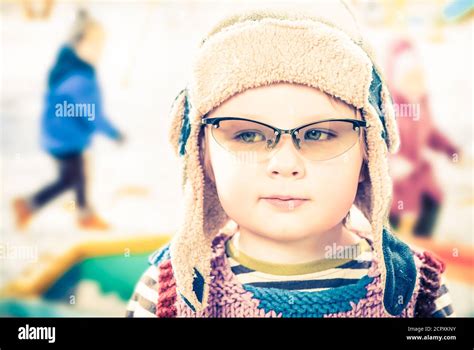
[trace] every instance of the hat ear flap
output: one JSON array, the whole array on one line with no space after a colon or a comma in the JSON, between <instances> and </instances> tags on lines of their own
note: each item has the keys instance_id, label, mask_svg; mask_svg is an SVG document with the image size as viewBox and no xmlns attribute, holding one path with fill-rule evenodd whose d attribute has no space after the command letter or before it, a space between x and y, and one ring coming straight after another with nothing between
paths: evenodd
<instances>
[{"instance_id":1,"label":"hat ear flap","mask_svg":"<svg viewBox=\"0 0 474 350\"><path fill-rule=\"evenodd\" d=\"M200 121L201 117L188 100L187 90L183 90L177 96L171 109L171 120L170 141L176 153L181 159L182 182L184 207L182 224L174 236L170 246L171 261L176 284L177 291L187 305L197 312L201 311L208 305L209 290L211 279L212 242L222 226L229 220L220 203L215 184L204 172L204 168L202 160L201 141L203 131Z\"/></svg>"},{"instance_id":2,"label":"hat ear flap","mask_svg":"<svg viewBox=\"0 0 474 350\"><path fill-rule=\"evenodd\" d=\"M185 147L190 134L191 128L189 116L189 104L187 94L187 89L183 89L176 97L171 108L170 114L171 120L171 124L169 132L169 140L177 156L183 156L186 152Z\"/></svg>"},{"instance_id":3,"label":"hat ear flap","mask_svg":"<svg viewBox=\"0 0 474 350\"><path fill-rule=\"evenodd\" d=\"M383 233L385 228L389 226L389 216L390 206L392 199L392 182L389 173L389 169L387 160L388 152L392 146L389 141L394 141L389 139L390 134L379 111L374 105L369 97L369 102L364 108L364 118L371 125L366 134L366 140L368 148L368 167L370 180L361 191L364 196L359 202L361 206L361 210L364 214L368 214L367 218L371 224L372 230L373 243L376 264L375 265L380 273L380 279L384 287L384 296L387 283L387 266L386 255L384 254ZM384 305L384 310L387 316L400 310L394 308L391 303L394 295L390 295L384 300L388 300ZM380 141L385 140L385 144ZM392 278L391 274L388 278Z\"/></svg>"},{"instance_id":4,"label":"hat ear flap","mask_svg":"<svg viewBox=\"0 0 474 350\"><path fill-rule=\"evenodd\" d=\"M204 227L206 219L204 206L205 200L205 181L200 159L199 140L200 131L199 124L189 121L197 119L197 115L191 116L195 111L187 111L186 96L179 94L172 109L173 115L173 124L178 130L171 139L177 154L181 156L182 163L183 213L183 217L180 225L172 240L170 247L171 262L176 283L177 292L191 309L195 311L201 310L206 307L210 280L211 267L210 263L212 255L211 245L212 237L206 234Z\"/></svg>"}]
</instances>

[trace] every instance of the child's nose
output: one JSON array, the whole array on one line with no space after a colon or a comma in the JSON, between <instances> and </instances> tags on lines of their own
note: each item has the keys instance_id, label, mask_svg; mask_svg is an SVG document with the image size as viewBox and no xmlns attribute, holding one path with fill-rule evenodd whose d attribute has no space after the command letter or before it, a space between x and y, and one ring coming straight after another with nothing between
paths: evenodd
<instances>
[{"instance_id":1,"label":"child's nose","mask_svg":"<svg viewBox=\"0 0 474 350\"><path fill-rule=\"evenodd\" d=\"M267 172L270 177L289 177L297 179L303 177L305 173L304 161L292 141L291 135L285 134L281 136L279 141L273 154L272 154L268 163Z\"/></svg>"}]
</instances>

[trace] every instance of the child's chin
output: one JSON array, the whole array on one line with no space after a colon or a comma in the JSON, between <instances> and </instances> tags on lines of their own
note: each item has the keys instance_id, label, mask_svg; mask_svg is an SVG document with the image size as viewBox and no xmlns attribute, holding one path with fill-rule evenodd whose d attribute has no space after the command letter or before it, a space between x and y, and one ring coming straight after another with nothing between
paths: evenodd
<instances>
[{"instance_id":1,"label":"child's chin","mask_svg":"<svg viewBox=\"0 0 474 350\"><path fill-rule=\"evenodd\" d=\"M311 233L303 234L300 232L269 232L267 236L269 239L281 242L289 242L287 243L294 242L304 240L312 235Z\"/></svg>"},{"instance_id":2,"label":"child's chin","mask_svg":"<svg viewBox=\"0 0 474 350\"><path fill-rule=\"evenodd\" d=\"M261 231L265 237L275 240L288 242L301 240L314 235L314 231L310 231L306 225L303 224L305 223L300 221L294 222L271 222L266 221ZM271 221L271 218L268 219Z\"/></svg>"}]
</instances>

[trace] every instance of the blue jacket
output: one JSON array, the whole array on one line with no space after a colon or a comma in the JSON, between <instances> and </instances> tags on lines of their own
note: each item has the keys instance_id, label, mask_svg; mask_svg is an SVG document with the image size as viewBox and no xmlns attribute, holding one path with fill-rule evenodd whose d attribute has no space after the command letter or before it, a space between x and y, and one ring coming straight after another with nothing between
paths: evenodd
<instances>
[{"instance_id":1,"label":"blue jacket","mask_svg":"<svg viewBox=\"0 0 474 350\"><path fill-rule=\"evenodd\" d=\"M103 112L100 88L97 81L94 67L79 58L71 47L65 45L60 51L56 62L49 74L48 81L48 89L45 99L45 104L41 124L41 145L48 152L54 155L62 155L77 152L81 152L89 146L94 133L99 132L113 139L120 138L120 133L105 116Z\"/></svg>"}]
</instances>

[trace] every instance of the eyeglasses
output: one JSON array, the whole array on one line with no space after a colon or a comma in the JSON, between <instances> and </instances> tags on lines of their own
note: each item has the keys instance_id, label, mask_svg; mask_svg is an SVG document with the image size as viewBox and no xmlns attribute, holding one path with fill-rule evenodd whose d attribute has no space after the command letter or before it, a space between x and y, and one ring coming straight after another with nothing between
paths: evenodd
<instances>
[{"instance_id":1,"label":"eyeglasses","mask_svg":"<svg viewBox=\"0 0 474 350\"><path fill-rule=\"evenodd\" d=\"M267 160L271 157L283 134L291 135L294 146L306 159L317 161L329 160L343 154L356 144L360 136L361 128L368 128L369 124L365 121L352 119L329 119L303 125L293 129L285 130L260 122L243 118L233 117L218 117L214 118L202 118L202 125L212 125L211 134L217 143L233 155L239 157L241 156L252 162L259 162Z\"/></svg>"}]
</instances>

